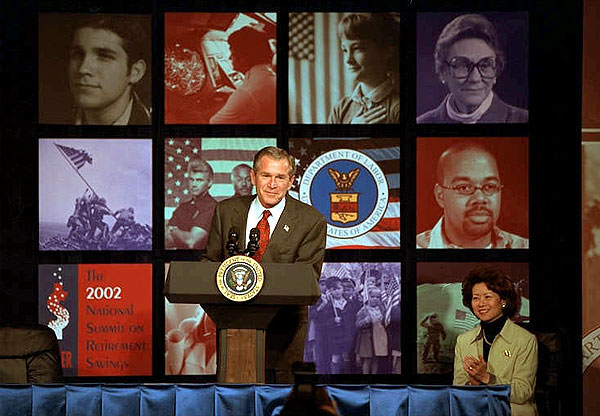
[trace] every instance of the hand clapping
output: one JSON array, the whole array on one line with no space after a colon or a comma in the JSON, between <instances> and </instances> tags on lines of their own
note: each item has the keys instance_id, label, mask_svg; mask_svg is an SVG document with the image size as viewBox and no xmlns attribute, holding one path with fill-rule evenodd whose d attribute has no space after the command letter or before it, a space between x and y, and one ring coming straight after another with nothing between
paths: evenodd
<instances>
[{"instance_id":1,"label":"hand clapping","mask_svg":"<svg viewBox=\"0 0 600 416\"><path fill-rule=\"evenodd\" d=\"M469 376L474 379L479 383L488 384L489 380L489 374L487 371L487 364L484 359L480 354L478 359L472 356L468 356L464 357L463 362L463 367Z\"/></svg>"}]
</instances>

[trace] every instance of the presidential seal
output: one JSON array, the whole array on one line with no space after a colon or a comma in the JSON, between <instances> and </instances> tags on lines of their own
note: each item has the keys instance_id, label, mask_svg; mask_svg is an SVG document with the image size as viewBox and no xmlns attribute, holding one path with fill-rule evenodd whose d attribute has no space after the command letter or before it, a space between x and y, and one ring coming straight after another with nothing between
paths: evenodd
<instances>
[{"instance_id":1,"label":"presidential seal","mask_svg":"<svg viewBox=\"0 0 600 416\"><path fill-rule=\"evenodd\" d=\"M236 302L242 302L247 301L253 298L259 293L263 286L264 280L264 274L262 266L256 261L248 256L236 255L229 258L222 262L217 271L216 278L216 283L219 290L226 298Z\"/></svg>"},{"instance_id":2,"label":"presidential seal","mask_svg":"<svg viewBox=\"0 0 600 416\"><path fill-rule=\"evenodd\" d=\"M323 154L312 162L306 169L299 185L299 200L313 206L321 212L327 220L327 236L343 239L350 239L365 234L375 227L384 216L388 203L388 184L384 173L377 163L364 153L350 149L337 149Z\"/></svg>"}]
</instances>

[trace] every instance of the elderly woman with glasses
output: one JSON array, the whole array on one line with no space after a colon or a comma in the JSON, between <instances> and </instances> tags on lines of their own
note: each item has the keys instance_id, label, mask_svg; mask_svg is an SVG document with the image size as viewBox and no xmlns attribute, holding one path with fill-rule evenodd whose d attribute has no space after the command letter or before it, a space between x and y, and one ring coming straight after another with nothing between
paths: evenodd
<instances>
[{"instance_id":1,"label":"elderly woman with glasses","mask_svg":"<svg viewBox=\"0 0 600 416\"><path fill-rule=\"evenodd\" d=\"M486 123L526 123L528 119L528 111L505 103L492 91L505 65L505 56L492 23L483 16L476 14L465 14L457 17L445 26L436 43L434 55L436 72L442 83L447 86L449 92L438 107L417 117L417 123L461 123L465 124Z\"/></svg>"}]
</instances>

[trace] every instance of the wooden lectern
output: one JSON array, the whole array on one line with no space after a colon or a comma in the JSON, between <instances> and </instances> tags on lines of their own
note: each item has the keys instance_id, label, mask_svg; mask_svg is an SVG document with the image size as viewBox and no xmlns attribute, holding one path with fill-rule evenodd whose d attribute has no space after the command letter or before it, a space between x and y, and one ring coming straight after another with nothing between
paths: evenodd
<instances>
[{"instance_id":1,"label":"wooden lectern","mask_svg":"<svg viewBox=\"0 0 600 416\"><path fill-rule=\"evenodd\" d=\"M224 297L217 288L215 276L220 263L216 262L171 262L164 290L165 295L171 303L199 303L217 326L217 343L218 349L217 382L240 383L265 383L265 338L266 330L270 322L282 306L303 305L312 305L320 298L320 289L315 279L312 265L296 263L288 264L262 264L264 271L264 284L260 293L251 300L244 302L234 302Z\"/></svg>"}]
</instances>

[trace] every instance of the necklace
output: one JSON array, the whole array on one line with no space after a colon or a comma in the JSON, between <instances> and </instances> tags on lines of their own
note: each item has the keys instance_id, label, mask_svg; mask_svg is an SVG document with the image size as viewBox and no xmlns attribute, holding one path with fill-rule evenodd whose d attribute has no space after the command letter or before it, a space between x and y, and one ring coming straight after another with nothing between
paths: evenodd
<instances>
[{"instance_id":1,"label":"necklace","mask_svg":"<svg viewBox=\"0 0 600 416\"><path fill-rule=\"evenodd\" d=\"M488 340L485 335L485 331L482 331L483 335L483 338L486 344L488 344L490 347L492 344L492 342L488 341Z\"/></svg>"}]
</instances>

